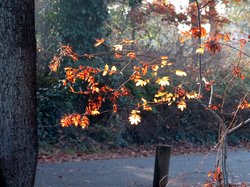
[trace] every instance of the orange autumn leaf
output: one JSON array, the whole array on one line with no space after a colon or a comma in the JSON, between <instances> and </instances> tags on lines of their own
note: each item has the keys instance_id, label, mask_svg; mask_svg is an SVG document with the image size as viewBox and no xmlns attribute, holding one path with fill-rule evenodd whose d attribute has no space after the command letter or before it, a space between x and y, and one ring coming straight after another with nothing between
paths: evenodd
<instances>
[{"instance_id":1,"label":"orange autumn leaf","mask_svg":"<svg viewBox=\"0 0 250 187\"><path fill-rule=\"evenodd\" d=\"M228 33L226 33L223 38L224 42L228 42L231 41L230 36Z\"/></svg>"},{"instance_id":2,"label":"orange autumn leaf","mask_svg":"<svg viewBox=\"0 0 250 187\"><path fill-rule=\"evenodd\" d=\"M143 105L143 110L150 111L152 110L152 107L149 106L146 99L142 98L141 98L143 102L142 107Z\"/></svg>"},{"instance_id":3,"label":"orange autumn leaf","mask_svg":"<svg viewBox=\"0 0 250 187\"><path fill-rule=\"evenodd\" d=\"M213 111L219 110L220 106L221 105L216 105L210 104L209 107L210 109L215 110Z\"/></svg>"},{"instance_id":4,"label":"orange autumn leaf","mask_svg":"<svg viewBox=\"0 0 250 187\"><path fill-rule=\"evenodd\" d=\"M158 65L153 65L152 68L153 71L158 71L159 67Z\"/></svg>"},{"instance_id":5,"label":"orange autumn leaf","mask_svg":"<svg viewBox=\"0 0 250 187\"><path fill-rule=\"evenodd\" d=\"M219 165L216 170L213 174L212 180L215 182L221 180L222 178L222 173Z\"/></svg>"},{"instance_id":6,"label":"orange autumn leaf","mask_svg":"<svg viewBox=\"0 0 250 187\"><path fill-rule=\"evenodd\" d=\"M238 108L243 110L244 109L249 109L250 108L250 104L245 98L242 103L238 106Z\"/></svg>"},{"instance_id":7,"label":"orange autumn leaf","mask_svg":"<svg viewBox=\"0 0 250 187\"><path fill-rule=\"evenodd\" d=\"M209 176L207 177L211 177L213 173L212 171L209 171L207 175Z\"/></svg>"},{"instance_id":8,"label":"orange autumn leaf","mask_svg":"<svg viewBox=\"0 0 250 187\"><path fill-rule=\"evenodd\" d=\"M203 37L207 36L207 32L205 28L203 27L202 27L199 29L198 27L194 27L190 29L190 33L191 32L193 37L195 38L199 38L199 37L203 38Z\"/></svg>"},{"instance_id":9,"label":"orange autumn leaf","mask_svg":"<svg viewBox=\"0 0 250 187\"><path fill-rule=\"evenodd\" d=\"M136 54L133 52L129 52L127 55L129 58L134 59L136 58Z\"/></svg>"},{"instance_id":10,"label":"orange autumn leaf","mask_svg":"<svg viewBox=\"0 0 250 187\"><path fill-rule=\"evenodd\" d=\"M116 103L114 103L113 106L113 111L115 114L118 110L118 107Z\"/></svg>"},{"instance_id":11,"label":"orange autumn leaf","mask_svg":"<svg viewBox=\"0 0 250 187\"><path fill-rule=\"evenodd\" d=\"M214 185L210 183L207 183L202 186L204 187L214 187Z\"/></svg>"},{"instance_id":12,"label":"orange autumn leaf","mask_svg":"<svg viewBox=\"0 0 250 187\"><path fill-rule=\"evenodd\" d=\"M178 97L182 97L186 96L186 92L187 94L186 90L185 90L180 87L175 87L172 89L176 92L175 93Z\"/></svg>"},{"instance_id":13,"label":"orange autumn leaf","mask_svg":"<svg viewBox=\"0 0 250 187\"><path fill-rule=\"evenodd\" d=\"M61 122L60 120L60 125L61 123L62 127L67 127L71 125L78 126L79 126L83 128L87 128L85 127L89 126L89 120L84 114L83 116L79 114L74 114L70 115L62 117Z\"/></svg>"},{"instance_id":14,"label":"orange autumn leaf","mask_svg":"<svg viewBox=\"0 0 250 187\"><path fill-rule=\"evenodd\" d=\"M243 81L245 79L245 75L241 73L241 69L238 67L234 67L232 73L234 75L237 77L241 78Z\"/></svg>"},{"instance_id":15,"label":"orange autumn leaf","mask_svg":"<svg viewBox=\"0 0 250 187\"><path fill-rule=\"evenodd\" d=\"M218 38L213 37L209 37L204 46L209 50L207 51L209 51L213 54L217 53L215 52L220 52L222 48L219 42L218 43Z\"/></svg>"},{"instance_id":16,"label":"orange autumn leaf","mask_svg":"<svg viewBox=\"0 0 250 187\"><path fill-rule=\"evenodd\" d=\"M121 54L117 53L115 53L114 57L117 59L119 59L123 56Z\"/></svg>"},{"instance_id":17,"label":"orange autumn leaf","mask_svg":"<svg viewBox=\"0 0 250 187\"><path fill-rule=\"evenodd\" d=\"M246 39L241 39L239 40L240 46L241 49L245 47L243 46L245 46L247 42Z\"/></svg>"},{"instance_id":18,"label":"orange autumn leaf","mask_svg":"<svg viewBox=\"0 0 250 187\"><path fill-rule=\"evenodd\" d=\"M80 128L85 128L89 126L89 118L88 120L87 116L83 115L85 116L82 116L82 118L80 122L79 121L79 125L82 127Z\"/></svg>"},{"instance_id":19,"label":"orange autumn leaf","mask_svg":"<svg viewBox=\"0 0 250 187\"><path fill-rule=\"evenodd\" d=\"M189 31L183 31L185 32L181 32L181 35L179 39L180 43L184 44L186 40L191 39L192 35L193 34Z\"/></svg>"},{"instance_id":20,"label":"orange autumn leaf","mask_svg":"<svg viewBox=\"0 0 250 187\"><path fill-rule=\"evenodd\" d=\"M211 90L211 86L215 83L215 80L213 80L209 82L205 81L205 88L208 92L209 91Z\"/></svg>"},{"instance_id":21,"label":"orange autumn leaf","mask_svg":"<svg viewBox=\"0 0 250 187\"><path fill-rule=\"evenodd\" d=\"M49 67L51 71L56 72L58 68L60 65L60 57L56 56L54 57L53 58L51 62L50 61Z\"/></svg>"},{"instance_id":22,"label":"orange autumn leaf","mask_svg":"<svg viewBox=\"0 0 250 187\"><path fill-rule=\"evenodd\" d=\"M142 68L142 75L145 76L147 74L148 66L144 65Z\"/></svg>"},{"instance_id":23,"label":"orange autumn leaf","mask_svg":"<svg viewBox=\"0 0 250 187\"><path fill-rule=\"evenodd\" d=\"M161 56L161 60L168 60L168 56Z\"/></svg>"},{"instance_id":24,"label":"orange autumn leaf","mask_svg":"<svg viewBox=\"0 0 250 187\"><path fill-rule=\"evenodd\" d=\"M95 38L96 42L94 46L95 47L97 47L104 43L105 39L101 38L102 39L96 39Z\"/></svg>"}]
</instances>

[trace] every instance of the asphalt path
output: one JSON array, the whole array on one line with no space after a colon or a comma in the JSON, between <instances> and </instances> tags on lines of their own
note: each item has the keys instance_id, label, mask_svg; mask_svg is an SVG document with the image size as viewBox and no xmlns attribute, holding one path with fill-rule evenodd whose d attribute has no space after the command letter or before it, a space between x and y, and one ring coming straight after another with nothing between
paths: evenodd
<instances>
[{"instance_id":1,"label":"asphalt path","mask_svg":"<svg viewBox=\"0 0 250 187\"><path fill-rule=\"evenodd\" d=\"M88 161L44 164L39 164L37 170L36 183L35 187L152 187L154 163L154 158L152 157L148 158L143 157L139 158L114 159L110 160L98 160ZM185 155L171 156L170 167L169 187L184 187L201 186L208 179L207 175L210 170L215 170L216 154L210 154L207 158L205 154L192 154L190 155ZM250 185L250 152L245 150L239 151L230 151L228 154L228 170L230 181L236 184L240 182L245 182Z\"/></svg>"}]
</instances>

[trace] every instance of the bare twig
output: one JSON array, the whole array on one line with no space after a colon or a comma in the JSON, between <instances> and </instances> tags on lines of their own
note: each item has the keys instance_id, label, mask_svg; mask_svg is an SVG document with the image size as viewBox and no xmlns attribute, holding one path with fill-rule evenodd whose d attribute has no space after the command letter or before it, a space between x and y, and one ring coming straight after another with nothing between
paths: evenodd
<instances>
[{"instance_id":1,"label":"bare twig","mask_svg":"<svg viewBox=\"0 0 250 187\"><path fill-rule=\"evenodd\" d=\"M199 46L201 46L202 41L201 40L201 13L199 4L198 0L195 0L197 6L198 20L198 27L200 34L199 32L198 38L199 42ZM203 94L202 93L202 66L201 68L202 64L202 58L200 53L198 54L199 62L199 95Z\"/></svg>"},{"instance_id":2,"label":"bare twig","mask_svg":"<svg viewBox=\"0 0 250 187\"><path fill-rule=\"evenodd\" d=\"M233 128L229 130L228 130L227 134L229 135L235 132L244 127L250 123L250 118L242 122Z\"/></svg>"},{"instance_id":3,"label":"bare twig","mask_svg":"<svg viewBox=\"0 0 250 187\"><path fill-rule=\"evenodd\" d=\"M199 7L201 8L199 9L202 9L209 5L209 4L214 2L216 0L212 0L210 1L209 1L203 5Z\"/></svg>"}]
</instances>

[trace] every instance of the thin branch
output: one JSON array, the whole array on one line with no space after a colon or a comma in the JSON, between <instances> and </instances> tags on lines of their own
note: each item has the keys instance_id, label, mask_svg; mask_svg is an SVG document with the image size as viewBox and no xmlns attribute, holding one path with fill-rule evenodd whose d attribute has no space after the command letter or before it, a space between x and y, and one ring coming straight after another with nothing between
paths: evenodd
<instances>
[{"instance_id":1,"label":"thin branch","mask_svg":"<svg viewBox=\"0 0 250 187\"><path fill-rule=\"evenodd\" d=\"M235 50L240 52L242 54L248 57L250 57L250 55L235 47L231 45L223 43L220 43L220 44L231 48Z\"/></svg>"},{"instance_id":2,"label":"thin branch","mask_svg":"<svg viewBox=\"0 0 250 187\"><path fill-rule=\"evenodd\" d=\"M227 134L230 135L235 132L239 130L244 127L250 123L250 118L242 122L233 128L229 130L228 130Z\"/></svg>"},{"instance_id":3,"label":"thin branch","mask_svg":"<svg viewBox=\"0 0 250 187\"><path fill-rule=\"evenodd\" d=\"M212 104L213 94L213 84L211 84L211 89L209 101L209 106L213 105Z\"/></svg>"},{"instance_id":4,"label":"thin branch","mask_svg":"<svg viewBox=\"0 0 250 187\"><path fill-rule=\"evenodd\" d=\"M198 37L199 41L199 47L200 47L202 43L201 38L201 14L198 0L195 0L197 6L198 20L198 28L200 33ZM202 93L202 67L201 69L202 63L202 57L200 53L198 54L199 62L199 84L200 82L199 87L199 95L203 94Z\"/></svg>"},{"instance_id":5,"label":"thin branch","mask_svg":"<svg viewBox=\"0 0 250 187\"><path fill-rule=\"evenodd\" d=\"M209 5L209 4L214 2L216 0L212 0L210 1L209 1L205 4L202 6L200 6L200 9L202 9Z\"/></svg>"}]
</instances>

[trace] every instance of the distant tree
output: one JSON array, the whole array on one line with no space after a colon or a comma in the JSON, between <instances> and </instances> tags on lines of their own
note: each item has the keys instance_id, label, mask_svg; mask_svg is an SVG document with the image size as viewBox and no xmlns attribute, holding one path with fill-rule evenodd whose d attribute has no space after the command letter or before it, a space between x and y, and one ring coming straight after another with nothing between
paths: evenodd
<instances>
[{"instance_id":1,"label":"distant tree","mask_svg":"<svg viewBox=\"0 0 250 187\"><path fill-rule=\"evenodd\" d=\"M35 29L34 26L34 0L6 0L1 2L0 23L1 21L0 36L0 91L0 187L30 187L34 186L36 168L37 164L37 136L36 113L36 55Z\"/></svg>"},{"instance_id":2,"label":"distant tree","mask_svg":"<svg viewBox=\"0 0 250 187\"><path fill-rule=\"evenodd\" d=\"M92 44L95 38L102 36L103 32L102 27L104 22L107 18L107 3L102 0L94 0L96 1L88 0L74 0L70 1L66 0L58 0L60 1L55 1L47 2L52 4L51 9L47 10L48 15L44 14L45 18L48 22L47 23L48 28L52 34L60 38L61 42L64 43L69 44L73 46L78 50L84 50L84 51L88 50L93 46L89 45Z\"/></svg>"}]
</instances>

